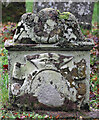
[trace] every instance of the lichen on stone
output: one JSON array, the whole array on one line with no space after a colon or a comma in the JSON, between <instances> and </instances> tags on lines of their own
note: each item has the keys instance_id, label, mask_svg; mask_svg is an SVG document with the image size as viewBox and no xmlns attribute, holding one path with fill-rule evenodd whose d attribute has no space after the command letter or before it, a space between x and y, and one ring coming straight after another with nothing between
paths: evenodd
<instances>
[{"instance_id":1,"label":"lichen on stone","mask_svg":"<svg viewBox=\"0 0 99 120\"><path fill-rule=\"evenodd\" d=\"M59 19L63 19L68 20L69 16L71 13L69 12L64 12L60 13L58 10L59 16L58 14L59 18Z\"/></svg>"},{"instance_id":2,"label":"lichen on stone","mask_svg":"<svg viewBox=\"0 0 99 120\"><path fill-rule=\"evenodd\" d=\"M28 55L25 56L26 59L26 63L24 64L18 63L18 62L14 64L13 73L12 75L13 79L17 79L19 81L23 81L23 84L15 83L11 85L11 88L12 94L18 97L19 97L25 94L31 94L35 97L36 97L39 102L45 105L52 107L58 107L63 105L66 98L67 99L73 101L71 102L76 102L80 103L79 106L80 107L81 107L83 99L85 99L86 89L86 85L85 83L81 83L81 81L85 82L86 74L86 63L85 59L83 59L78 62L73 62L71 67L68 67L69 63L75 58L72 56L66 56L62 54L52 53L44 53L40 54Z\"/></svg>"},{"instance_id":3,"label":"lichen on stone","mask_svg":"<svg viewBox=\"0 0 99 120\"><path fill-rule=\"evenodd\" d=\"M55 46L65 47L70 46L77 46L86 45L85 42L89 43L90 47L93 43L91 41L89 42L86 40L80 29L78 22L76 18L72 13L68 12L64 12L62 13L58 10L57 10L50 8L47 8L43 9L36 14L32 13L24 13L26 14L22 15L21 20L18 25L16 32L13 39L14 43L25 44L55 44ZM80 41L80 45L79 43Z\"/></svg>"}]
</instances>

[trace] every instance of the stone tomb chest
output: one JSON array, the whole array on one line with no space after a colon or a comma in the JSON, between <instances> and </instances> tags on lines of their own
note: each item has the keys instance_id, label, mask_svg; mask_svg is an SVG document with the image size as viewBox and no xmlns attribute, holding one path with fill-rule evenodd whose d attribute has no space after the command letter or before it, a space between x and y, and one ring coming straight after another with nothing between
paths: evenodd
<instances>
[{"instance_id":1,"label":"stone tomb chest","mask_svg":"<svg viewBox=\"0 0 99 120\"><path fill-rule=\"evenodd\" d=\"M5 42L5 46L9 53L9 97L11 102L13 102L19 106L30 107L28 108L35 109L44 110L46 109L61 110L65 111L74 109L78 110L84 108L82 109L88 108L89 98L89 91L90 69L90 49L94 46L93 41L84 37L80 29L77 21L74 15L68 12L61 13L51 8L45 8L38 12L38 14L28 13L22 15L21 20L18 24L13 40L9 40Z\"/></svg>"}]
</instances>

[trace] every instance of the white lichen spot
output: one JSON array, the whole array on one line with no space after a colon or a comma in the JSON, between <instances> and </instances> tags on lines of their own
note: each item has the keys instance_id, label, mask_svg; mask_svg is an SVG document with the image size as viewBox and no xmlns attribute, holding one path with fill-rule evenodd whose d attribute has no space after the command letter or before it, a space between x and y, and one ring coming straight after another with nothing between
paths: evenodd
<instances>
[{"instance_id":1,"label":"white lichen spot","mask_svg":"<svg viewBox=\"0 0 99 120\"><path fill-rule=\"evenodd\" d=\"M64 73L67 74L67 72Z\"/></svg>"},{"instance_id":2,"label":"white lichen spot","mask_svg":"<svg viewBox=\"0 0 99 120\"><path fill-rule=\"evenodd\" d=\"M66 31L67 28L67 25L64 25Z\"/></svg>"},{"instance_id":3,"label":"white lichen spot","mask_svg":"<svg viewBox=\"0 0 99 120\"><path fill-rule=\"evenodd\" d=\"M53 27L57 25L57 23L50 19L49 20L48 19L46 23L51 27Z\"/></svg>"},{"instance_id":4,"label":"white lichen spot","mask_svg":"<svg viewBox=\"0 0 99 120\"><path fill-rule=\"evenodd\" d=\"M19 83L15 83L11 85L11 91L13 95L18 95L20 92L21 85Z\"/></svg>"},{"instance_id":5,"label":"white lichen spot","mask_svg":"<svg viewBox=\"0 0 99 120\"><path fill-rule=\"evenodd\" d=\"M75 77L75 79L80 79L77 77Z\"/></svg>"},{"instance_id":6,"label":"white lichen spot","mask_svg":"<svg viewBox=\"0 0 99 120\"><path fill-rule=\"evenodd\" d=\"M66 64L62 66L61 69L67 68L67 64Z\"/></svg>"},{"instance_id":7,"label":"white lichen spot","mask_svg":"<svg viewBox=\"0 0 99 120\"><path fill-rule=\"evenodd\" d=\"M59 55L55 53L51 55L53 56L52 57L56 60L60 59L59 58Z\"/></svg>"},{"instance_id":8,"label":"white lichen spot","mask_svg":"<svg viewBox=\"0 0 99 120\"><path fill-rule=\"evenodd\" d=\"M19 21L18 26L21 26L22 22L20 22Z\"/></svg>"},{"instance_id":9,"label":"white lichen spot","mask_svg":"<svg viewBox=\"0 0 99 120\"><path fill-rule=\"evenodd\" d=\"M82 98L81 94L80 96L79 94L78 98Z\"/></svg>"},{"instance_id":10,"label":"white lichen spot","mask_svg":"<svg viewBox=\"0 0 99 120\"><path fill-rule=\"evenodd\" d=\"M76 40L78 38L72 33L69 38L69 39L73 39L72 38Z\"/></svg>"},{"instance_id":11,"label":"white lichen spot","mask_svg":"<svg viewBox=\"0 0 99 120\"><path fill-rule=\"evenodd\" d=\"M73 80L72 84L75 85L75 82Z\"/></svg>"},{"instance_id":12,"label":"white lichen spot","mask_svg":"<svg viewBox=\"0 0 99 120\"><path fill-rule=\"evenodd\" d=\"M71 87L70 83L67 79L66 81L69 87Z\"/></svg>"},{"instance_id":13,"label":"white lichen spot","mask_svg":"<svg viewBox=\"0 0 99 120\"><path fill-rule=\"evenodd\" d=\"M66 33L64 33L64 38L65 36L68 40L69 36L67 33Z\"/></svg>"},{"instance_id":14,"label":"white lichen spot","mask_svg":"<svg viewBox=\"0 0 99 120\"><path fill-rule=\"evenodd\" d=\"M43 43L47 43L48 37L43 37L42 35L41 40Z\"/></svg>"},{"instance_id":15,"label":"white lichen spot","mask_svg":"<svg viewBox=\"0 0 99 120\"><path fill-rule=\"evenodd\" d=\"M71 29L72 28L68 29L68 33L70 36L73 30Z\"/></svg>"},{"instance_id":16,"label":"white lichen spot","mask_svg":"<svg viewBox=\"0 0 99 120\"><path fill-rule=\"evenodd\" d=\"M47 24L44 24L44 30L48 29L47 28Z\"/></svg>"},{"instance_id":17,"label":"white lichen spot","mask_svg":"<svg viewBox=\"0 0 99 120\"><path fill-rule=\"evenodd\" d=\"M38 23L38 19L39 19L37 15L34 19L34 22L37 23Z\"/></svg>"}]
</instances>

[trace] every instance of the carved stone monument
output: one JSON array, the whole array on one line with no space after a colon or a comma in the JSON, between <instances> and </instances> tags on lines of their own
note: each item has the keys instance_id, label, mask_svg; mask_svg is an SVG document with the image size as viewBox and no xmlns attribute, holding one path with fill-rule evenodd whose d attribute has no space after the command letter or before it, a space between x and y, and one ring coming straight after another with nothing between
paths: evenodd
<instances>
[{"instance_id":1,"label":"carved stone monument","mask_svg":"<svg viewBox=\"0 0 99 120\"><path fill-rule=\"evenodd\" d=\"M5 42L5 46L9 53L9 94L10 100L19 106L23 106L28 107L32 109L47 110L45 109L52 110L58 110L65 111L77 109L77 110L84 109L88 109L89 101L89 91L90 69L90 50L94 46L93 40L87 39L82 34L77 20L74 15L68 12L64 12L62 13L58 10L50 8L45 8L38 12L37 14L29 13L22 15L21 20L18 24L13 40L9 40Z\"/></svg>"},{"instance_id":2,"label":"carved stone monument","mask_svg":"<svg viewBox=\"0 0 99 120\"><path fill-rule=\"evenodd\" d=\"M37 13L39 11L42 9L47 8L45 7L50 8L52 8L57 10L57 9L61 11L62 12L70 12L75 15L75 16L78 20L80 25L85 28L90 29L91 29L92 21L93 10L94 6L94 2L89 1L87 2L83 2L79 1L79 0L74 2L74 0L67 1L65 0L65 2L62 1L64 0L60 0L60 2L56 2L55 0L51 0L50 2L41 2L43 1L39 2L34 2L33 5L33 12Z\"/></svg>"}]
</instances>

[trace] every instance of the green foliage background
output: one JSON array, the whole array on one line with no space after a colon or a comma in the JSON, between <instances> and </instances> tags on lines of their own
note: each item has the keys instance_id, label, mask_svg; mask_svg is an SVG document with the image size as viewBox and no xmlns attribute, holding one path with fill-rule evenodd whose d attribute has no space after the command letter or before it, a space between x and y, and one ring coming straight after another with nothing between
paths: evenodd
<instances>
[{"instance_id":1,"label":"green foliage background","mask_svg":"<svg viewBox=\"0 0 99 120\"><path fill-rule=\"evenodd\" d=\"M26 12L33 12L33 2L27 2L30 0L26 0Z\"/></svg>"}]
</instances>

